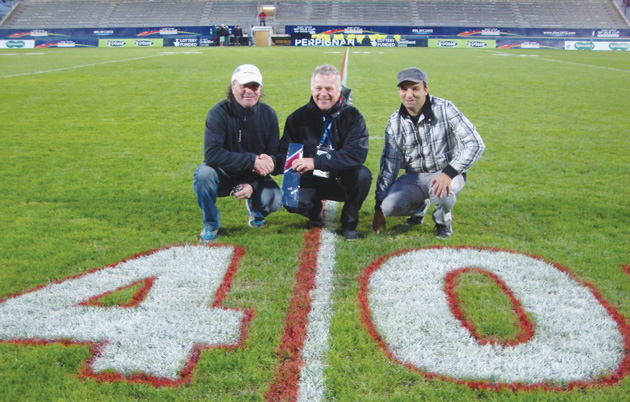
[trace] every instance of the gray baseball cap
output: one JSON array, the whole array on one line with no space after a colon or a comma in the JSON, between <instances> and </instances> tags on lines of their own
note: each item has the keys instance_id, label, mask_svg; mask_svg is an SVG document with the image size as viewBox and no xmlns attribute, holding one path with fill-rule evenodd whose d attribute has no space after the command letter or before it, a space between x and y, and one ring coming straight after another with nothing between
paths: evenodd
<instances>
[{"instance_id":1,"label":"gray baseball cap","mask_svg":"<svg viewBox=\"0 0 630 402\"><path fill-rule=\"evenodd\" d=\"M425 72L415 67L413 67L404 69L398 73L398 86L400 86L403 82L408 81L418 83L423 82L428 86L428 78Z\"/></svg>"}]
</instances>

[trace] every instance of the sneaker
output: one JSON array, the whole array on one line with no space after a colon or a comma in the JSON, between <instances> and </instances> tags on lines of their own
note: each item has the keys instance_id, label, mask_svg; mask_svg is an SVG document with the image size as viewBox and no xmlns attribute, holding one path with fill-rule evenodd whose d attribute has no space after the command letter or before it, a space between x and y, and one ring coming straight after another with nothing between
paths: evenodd
<instances>
[{"instance_id":1,"label":"sneaker","mask_svg":"<svg viewBox=\"0 0 630 402\"><path fill-rule=\"evenodd\" d=\"M424 220L424 215L420 216L412 216L406 220L405 225L409 226L422 225Z\"/></svg>"},{"instance_id":2,"label":"sneaker","mask_svg":"<svg viewBox=\"0 0 630 402\"><path fill-rule=\"evenodd\" d=\"M264 218L258 218L251 215L249 217L248 226L258 229L263 227L267 224Z\"/></svg>"},{"instance_id":3,"label":"sneaker","mask_svg":"<svg viewBox=\"0 0 630 402\"><path fill-rule=\"evenodd\" d=\"M248 220L248 226L258 229L264 227L266 223L265 219L262 217L255 217L252 213L250 207L250 200L247 200L246 204L246 208L248 212L249 217Z\"/></svg>"},{"instance_id":4,"label":"sneaker","mask_svg":"<svg viewBox=\"0 0 630 402\"><path fill-rule=\"evenodd\" d=\"M309 220L307 223L307 227L308 229L317 228L321 228L324 226L323 219L320 217L319 219L313 220Z\"/></svg>"},{"instance_id":5,"label":"sneaker","mask_svg":"<svg viewBox=\"0 0 630 402\"><path fill-rule=\"evenodd\" d=\"M358 230L354 229L356 230L347 230L343 232L343 235L346 241L353 241L358 239L359 238L359 234Z\"/></svg>"},{"instance_id":6,"label":"sneaker","mask_svg":"<svg viewBox=\"0 0 630 402\"><path fill-rule=\"evenodd\" d=\"M435 226L436 228L436 236L439 238L445 239L451 237L452 235L452 230L451 225L450 223L445 225L437 224L437 222Z\"/></svg>"},{"instance_id":7,"label":"sneaker","mask_svg":"<svg viewBox=\"0 0 630 402\"><path fill-rule=\"evenodd\" d=\"M213 242L217 239L218 235L218 230L212 230L208 227L204 227L201 232L199 238L200 241L209 244Z\"/></svg>"}]
</instances>

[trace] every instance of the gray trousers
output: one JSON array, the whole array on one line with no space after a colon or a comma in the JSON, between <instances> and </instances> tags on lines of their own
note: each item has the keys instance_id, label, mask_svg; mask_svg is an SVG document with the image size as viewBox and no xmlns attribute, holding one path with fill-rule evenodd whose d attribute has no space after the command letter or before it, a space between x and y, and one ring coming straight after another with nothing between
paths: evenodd
<instances>
[{"instance_id":1,"label":"gray trousers","mask_svg":"<svg viewBox=\"0 0 630 402\"><path fill-rule=\"evenodd\" d=\"M431 180L442 172L431 173L403 174L394 182L382 203L381 208L385 216L424 216L428 210L429 202L434 204L433 220L437 224L443 225L450 224L452 219L451 211L456 202L457 195L463 188L465 184L465 179L460 175L456 176L452 181L449 196L444 196L439 198L435 196L431 187Z\"/></svg>"}]
</instances>

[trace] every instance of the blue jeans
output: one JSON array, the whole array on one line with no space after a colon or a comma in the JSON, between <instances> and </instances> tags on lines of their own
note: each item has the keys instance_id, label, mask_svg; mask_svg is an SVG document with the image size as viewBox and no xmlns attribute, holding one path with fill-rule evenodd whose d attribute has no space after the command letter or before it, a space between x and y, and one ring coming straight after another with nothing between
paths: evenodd
<instances>
[{"instance_id":1,"label":"blue jeans","mask_svg":"<svg viewBox=\"0 0 630 402\"><path fill-rule=\"evenodd\" d=\"M224 197L229 196L233 187L243 182L232 177L227 173L221 169L215 169L203 163L196 168L193 178L193 189L197 197L199 206L203 213L203 226L213 230L218 230L220 226L220 213L216 205L217 197ZM250 212L256 218L263 218L273 212L277 211L281 206L281 200L282 196L281 191L275 181L270 177L266 177L260 180L250 199L247 201Z\"/></svg>"},{"instance_id":2,"label":"blue jeans","mask_svg":"<svg viewBox=\"0 0 630 402\"><path fill-rule=\"evenodd\" d=\"M435 224L446 225L450 224L452 220L452 216L451 212L456 202L457 196L461 191L465 184L465 180L461 174L452 179L450 195L439 198L434 194L430 184L432 179L442 172L435 172L433 173L422 173L412 174L404 173L398 178L390 188L381 206L384 216L424 216L429 206L429 201L434 204L434 211L432 215Z\"/></svg>"}]
</instances>

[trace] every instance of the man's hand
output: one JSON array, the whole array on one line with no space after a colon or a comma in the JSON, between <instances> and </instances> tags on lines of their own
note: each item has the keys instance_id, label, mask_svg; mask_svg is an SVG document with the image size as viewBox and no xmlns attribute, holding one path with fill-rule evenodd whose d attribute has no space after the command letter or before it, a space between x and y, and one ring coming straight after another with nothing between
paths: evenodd
<instances>
[{"instance_id":1,"label":"man's hand","mask_svg":"<svg viewBox=\"0 0 630 402\"><path fill-rule=\"evenodd\" d=\"M261 154L256 156L254 167L253 171L258 174L262 176L266 176L270 174L273 170L275 165L273 160L270 156L265 154Z\"/></svg>"},{"instance_id":2,"label":"man's hand","mask_svg":"<svg viewBox=\"0 0 630 402\"><path fill-rule=\"evenodd\" d=\"M373 219L372 228L373 232L380 236L381 230L384 231L386 230L386 218L383 213L382 211L375 211Z\"/></svg>"},{"instance_id":3,"label":"man's hand","mask_svg":"<svg viewBox=\"0 0 630 402\"><path fill-rule=\"evenodd\" d=\"M246 183L240 183L241 189L232 193L232 195L236 198L240 200L245 199L249 199L252 195L254 190L252 186L250 184Z\"/></svg>"},{"instance_id":4,"label":"man's hand","mask_svg":"<svg viewBox=\"0 0 630 402\"><path fill-rule=\"evenodd\" d=\"M452 180L447 174L443 173L434 178L431 182L431 186L433 189L433 194L439 198L450 195L451 184Z\"/></svg>"},{"instance_id":5,"label":"man's hand","mask_svg":"<svg viewBox=\"0 0 630 402\"><path fill-rule=\"evenodd\" d=\"M294 160L292 164L292 168L299 173L302 174L315 169L314 164L314 159L312 158L303 158L295 160Z\"/></svg>"}]
</instances>

